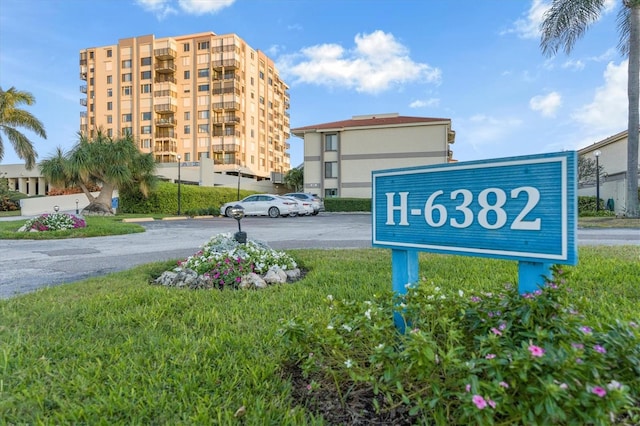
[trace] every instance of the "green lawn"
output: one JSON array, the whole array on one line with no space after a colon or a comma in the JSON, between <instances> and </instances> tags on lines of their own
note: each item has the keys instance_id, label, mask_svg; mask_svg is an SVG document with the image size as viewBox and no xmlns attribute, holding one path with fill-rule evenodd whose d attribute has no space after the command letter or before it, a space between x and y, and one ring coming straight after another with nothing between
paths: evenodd
<instances>
[{"instance_id":1,"label":"green lawn","mask_svg":"<svg viewBox=\"0 0 640 426\"><path fill-rule=\"evenodd\" d=\"M173 266L170 262L149 264L128 271L51 288L0 301L0 411L3 424L208 424L289 425L324 424L321 418L294 403L290 379L281 370L287 348L279 333L281 320L300 315L312 322L327 315L323 302L330 293L335 299L367 300L391 288L391 253L380 249L355 250L288 250L307 272L301 281L256 291L195 291L149 285L150 279ZM640 301L640 246L619 247L586 247L579 250L580 264L570 268L571 299L594 321L610 321L614 318L638 320ZM421 253L420 274L437 285L466 291L496 291L517 278L517 262Z\"/></svg>"}]
</instances>

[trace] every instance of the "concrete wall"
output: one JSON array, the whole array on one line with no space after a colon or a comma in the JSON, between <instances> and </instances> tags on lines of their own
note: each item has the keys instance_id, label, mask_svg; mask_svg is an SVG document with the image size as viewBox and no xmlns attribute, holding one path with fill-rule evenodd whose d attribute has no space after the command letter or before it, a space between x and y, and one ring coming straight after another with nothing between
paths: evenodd
<instances>
[{"instance_id":1,"label":"concrete wall","mask_svg":"<svg viewBox=\"0 0 640 426\"><path fill-rule=\"evenodd\" d=\"M55 212L54 206L58 206L60 212L75 213L77 205L79 212L90 203L84 193L66 195L41 197L25 199L20 200L21 208L21 214L24 216L36 216L45 213L51 213ZM117 190L114 193L114 197L118 196ZM97 196L99 192L95 192L91 194ZM78 202L76 205L76 199Z\"/></svg>"}]
</instances>

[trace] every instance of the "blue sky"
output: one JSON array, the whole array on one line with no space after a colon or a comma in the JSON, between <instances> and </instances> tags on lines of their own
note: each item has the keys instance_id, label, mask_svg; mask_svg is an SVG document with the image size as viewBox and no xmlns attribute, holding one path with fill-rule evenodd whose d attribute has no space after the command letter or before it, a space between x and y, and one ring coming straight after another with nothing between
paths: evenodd
<instances>
[{"instance_id":1,"label":"blue sky","mask_svg":"<svg viewBox=\"0 0 640 426\"><path fill-rule=\"evenodd\" d=\"M627 128L627 61L616 50L618 39L616 17L621 0L608 0L609 11L578 41L571 55L543 56L539 47L538 24L549 3L542 0L15 0L2 0L0 7L0 87L31 91L37 104L27 109L43 121L49 139L32 138L41 160L53 154L58 145L68 150L76 142L79 125L80 100L79 51L83 48L116 44L118 39L149 34L162 37L209 31L219 34L236 33L254 48L262 50L275 60L281 75L289 85L291 128L347 119L355 115L390 113L412 116L450 118L457 133L453 158L464 161L579 149ZM303 141L292 136L290 153L293 167L303 162ZM20 163L6 139L3 164Z\"/></svg>"}]
</instances>

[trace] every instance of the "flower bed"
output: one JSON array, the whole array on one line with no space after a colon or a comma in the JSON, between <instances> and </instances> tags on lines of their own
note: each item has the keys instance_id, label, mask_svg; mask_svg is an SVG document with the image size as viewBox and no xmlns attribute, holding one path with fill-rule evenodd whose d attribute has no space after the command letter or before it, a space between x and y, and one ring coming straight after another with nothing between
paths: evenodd
<instances>
[{"instance_id":1,"label":"flower bed","mask_svg":"<svg viewBox=\"0 0 640 426\"><path fill-rule=\"evenodd\" d=\"M54 231L71 229L82 228L86 227L86 223L83 219L67 213L54 213L52 214L44 214L29 220L19 229L19 232L33 232Z\"/></svg>"}]
</instances>

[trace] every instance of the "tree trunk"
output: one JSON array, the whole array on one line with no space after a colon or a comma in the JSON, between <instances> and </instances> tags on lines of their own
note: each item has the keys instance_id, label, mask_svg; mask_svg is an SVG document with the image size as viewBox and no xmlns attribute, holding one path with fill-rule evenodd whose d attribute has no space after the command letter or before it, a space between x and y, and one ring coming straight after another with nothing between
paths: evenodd
<instances>
[{"instance_id":1,"label":"tree trunk","mask_svg":"<svg viewBox=\"0 0 640 426\"><path fill-rule=\"evenodd\" d=\"M628 90L629 108L628 115L627 174L627 184L625 214L628 217L636 218L640 217L638 186L639 173L638 166L638 157L639 153L638 148L640 136L640 114L639 110L640 96L640 3L636 2L630 9L630 18L628 81Z\"/></svg>"},{"instance_id":2,"label":"tree trunk","mask_svg":"<svg viewBox=\"0 0 640 426\"><path fill-rule=\"evenodd\" d=\"M112 205L112 200L113 192L115 188L112 184L104 183L99 194L97 197L91 197L89 205L82 210L83 215L93 215L110 216L114 215L111 205Z\"/></svg>"}]
</instances>

